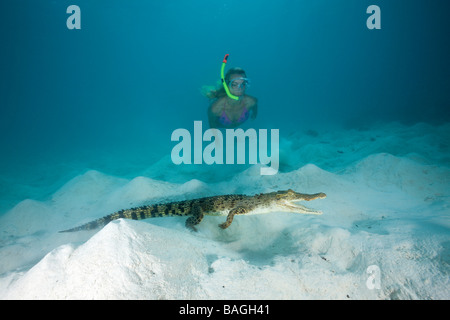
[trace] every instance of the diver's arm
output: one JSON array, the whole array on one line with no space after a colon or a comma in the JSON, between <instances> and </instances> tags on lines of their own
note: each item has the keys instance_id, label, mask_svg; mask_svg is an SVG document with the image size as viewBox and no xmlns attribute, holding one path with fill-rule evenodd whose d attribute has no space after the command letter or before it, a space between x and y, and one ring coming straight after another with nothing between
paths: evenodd
<instances>
[{"instance_id":1,"label":"diver's arm","mask_svg":"<svg viewBox=\"0 0 450 320\"><path fill-rule=\"evenodd\" d=\"M218 126L218 115L217 115L212 111L218 108L217 107L216 103L218 102L214 102L208 109L208 116L209 124L210 128L217 128Z\"/></svg>"},{"instance_id":2,"label":"diver's arm","mask_svg":"<svg viewBox=\"0 0 450 320\"><path fill-rule=\"evenodd\" d=\"M216 117L212 114L213 113L209 111L208 114L209 126L210 128L214 128L218 127L216 125L217 120L216 122Z\"/></svg>"},{"instance_id":3,"label":"diver's arm","mask_svg":"<svg viewBox=\"0 0 450 320\"><path fill-rule=\"evenodd\" d=\"M254 99L254 104L250 107L252 111L251 118L254 119L256 118L258 109L257 103L257 99L256 98L252 98Z\"/></svg>"}]
</instances>

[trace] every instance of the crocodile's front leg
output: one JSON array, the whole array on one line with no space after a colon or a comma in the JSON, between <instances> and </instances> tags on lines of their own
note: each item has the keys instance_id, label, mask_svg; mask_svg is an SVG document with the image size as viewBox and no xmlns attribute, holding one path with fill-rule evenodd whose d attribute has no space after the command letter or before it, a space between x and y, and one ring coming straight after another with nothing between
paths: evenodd
<instances>
[{"instance_id":1,"label":"crocodile's front leg","mask_svg":"<svg viewBox=\"0 0 450 320\"><path fill-rule=\"evenodd\" d=\"M250 209L246 207L240 206L230 210L230 211L227 216L226 222L223 223L219 225L220 228L225 229L229 227L233 220L235 214L245 214L250 211Z\"/></svg>"},{"instance_id":2,"label":"crocodile's front leg","mask_svg":"<svg viewBox=\"0 0 450 320\"><path fill-rule=\"evenodd\" d=\"M187 228L192 230L196 232L197 230L195 227L195 225L199 224L202 220L204 216L204 215L203 211L199 205L194 205L192 208L191 212L192 216L187 219L185 225Z\"/></svg>"}]
</instances>

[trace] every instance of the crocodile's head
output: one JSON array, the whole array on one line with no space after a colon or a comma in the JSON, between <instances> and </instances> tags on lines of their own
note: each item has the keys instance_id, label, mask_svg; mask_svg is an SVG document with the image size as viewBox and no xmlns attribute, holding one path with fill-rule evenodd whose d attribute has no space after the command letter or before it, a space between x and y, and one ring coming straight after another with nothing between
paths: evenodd
<instances>
[{"instance_id":1,"label":"crocodile's head","mask_svg":"<svg viewBox=\"0 0 450 320\"><path fill-rule=\"evenodd\" d=\"M307 214L322 214L322 212L308 208L302 205L295 203L296 202L305 200L307 201L326 198L326 193L308 194L301 194L289 189L289 190L270 193L272 199L270 199L273 205L277 206L284 211Z\"/></svg>"}]
</instances>

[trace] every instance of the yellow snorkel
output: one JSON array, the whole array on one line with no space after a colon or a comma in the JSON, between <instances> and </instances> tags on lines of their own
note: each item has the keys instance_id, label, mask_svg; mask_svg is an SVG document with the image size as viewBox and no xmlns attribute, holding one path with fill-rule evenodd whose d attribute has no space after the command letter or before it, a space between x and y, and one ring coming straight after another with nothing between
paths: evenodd
<instances>
[{"instance_id":1,"label":"yellow snorkel","mask_svg":"<svg viewBox=\"0 0 450 320\"><path fill-rule=\"evenodd\" d=\"M226 54L223 61L221 69L221 80L226 93L230 98L235 100L239 100L239 97L231 94L229 90L228 86L225 80L224 73L225 65L226 65L229 54Z\"/></svg>"}]
</instances>

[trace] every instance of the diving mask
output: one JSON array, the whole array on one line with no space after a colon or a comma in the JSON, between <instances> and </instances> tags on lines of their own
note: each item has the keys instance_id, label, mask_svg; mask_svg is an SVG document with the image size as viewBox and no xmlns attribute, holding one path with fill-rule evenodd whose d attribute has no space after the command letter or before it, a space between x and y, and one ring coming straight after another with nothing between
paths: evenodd
<instances>
[{"instance_id":1,"label":"diving mask","mask_svg":"<svg viewBox=\"0 0 450 320\"><path fill-rule=\"evenodd\" d=\"M229 83L230 88L235 89L245 89L249 87L250 85L250 79L241 77L240 78L236 78L232 79Z\"/></svg>"}]
</instances>

